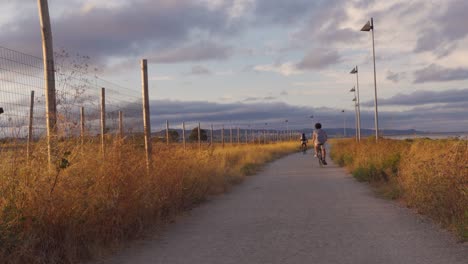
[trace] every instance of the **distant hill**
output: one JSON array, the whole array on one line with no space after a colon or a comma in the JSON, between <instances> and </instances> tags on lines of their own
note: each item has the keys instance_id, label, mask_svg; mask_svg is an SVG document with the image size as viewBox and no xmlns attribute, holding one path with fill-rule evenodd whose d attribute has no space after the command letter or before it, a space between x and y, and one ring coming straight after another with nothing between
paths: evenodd
<instances>
[{"instance_id":1,"label":"distant hill","mask_svg":"<svg viewBox=\"0 0 468 264\"><path fill-rule=\"evenodd\" d=\"M407 130L382 130L381 133L384 136L413 135L418 134L426 134L427 132L420 131L412 129ZM324 130L326 130L327 134L331 137L343 137L343 128L328 128ZM305 128L303 129L298 129L294 130L294 136L299 136L300 133L306 133L307 136L310 137L313 129L309 128ZM375 135L375 131L371 129L361 129L361 136L366 137ZM165 138L165 130L160 131L154 132L152 134L153 137ZM355 136L355 129L347 128L346 130L346 134L349 138ZM214 138L221 138L222 133L220 129L212 131ZM182 138L182 129L169 129L172 131L176 130L180 138ZM230 134L229 129L225 129L224 133L226 138L228 138ZM240 137L244 138L245 134L245 130L241 128L240 133ZM233 139L236 139L237 135L237 130L233 128ZM191 132L190 130L186 130L186 135L187 140ZM263 130L253 130L253 133L263 133ZM272 130L267 130L271 133L276 133L276 131ZM210 134L209 129L206 129L209 138ZM250 138L250 129L248 132Z\"/></svg>"}]
</instances>

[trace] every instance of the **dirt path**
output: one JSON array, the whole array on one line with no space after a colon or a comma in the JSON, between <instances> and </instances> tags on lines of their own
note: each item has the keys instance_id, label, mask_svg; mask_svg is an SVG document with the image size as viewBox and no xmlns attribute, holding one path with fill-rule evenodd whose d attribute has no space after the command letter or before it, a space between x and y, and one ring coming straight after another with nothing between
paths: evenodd
<instances>
[{"instance_id":1,"label":"dirt path","mask_svg":"<svg viewBox=\"0 0 468 264\"><path fill-rule=\"evenodd\" d=\"M227 195L223 195L205 203L169 227L157 237L136 243L132 247L101 263L222 264L266 263L271 264L296 263L300 264L313 263L354 263L365 264L390 263L401 264L405 263L418 264L438 263L443 264L468 263L468 246L457 243L454 237L436 226L430 221L393 202L377 198L367 185L356 182L343 169L331 164L325 168L318 168L310 153L306 155L295 154L274 162L258 175L250 178Z\"/></svg>"}]
</instances>

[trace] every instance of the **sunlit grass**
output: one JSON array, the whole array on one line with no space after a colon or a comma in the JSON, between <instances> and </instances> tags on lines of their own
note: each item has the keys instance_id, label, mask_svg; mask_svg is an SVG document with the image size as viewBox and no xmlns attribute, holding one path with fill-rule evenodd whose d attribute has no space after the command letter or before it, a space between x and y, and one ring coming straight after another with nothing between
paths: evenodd
<instances>
[{"instance_id":1,"label":"sunlit grass","mask_svg":"<svg viewBox=\"0 0 468 264\"><path fill-rule=\"evenodd\" d=\"M347 167L356 179L372 183L377 186L381 193L388 198L397 199L402 199L408 206L416 208L419 212L430 216L439 222L458 233L462 240L468 240L468 142L464 140L435 140L425 139L402 141L398 140L380 139L377 144L373 138L369 138L358 144L352 139L332 141L332 157L339 165Z\"/></svg>"},{"instance_id":2,"label":"sunlit grass","mask_svg":"<svg viewBox=\"0 0 468 264\"><path fill-rule=\"evenodd\" d=\"M124 241L140 236L149 229L156 229L182 211L205 199L210 195L222 193L229 189L232 184L242 181L246 176L254 173L265 163L297 149L296 143L281 143L261 145L219 146L212 148L204 145L201 151L195 146L189 145L185 151L181 145L172 145L154 144L153 165L147 175L144 151L141 145L115 141L107 145L105 158L101 153L99 144L88 142L81 146L78 141L64 141L56 151L63 160L61 169L51 174L47 167L46 150L44 143L36 144L31 161L26 160L23 148L0 152L0 258L2 263L72 263L102 254L108 249L118 246Z\"/></svg>"}]
</instances>

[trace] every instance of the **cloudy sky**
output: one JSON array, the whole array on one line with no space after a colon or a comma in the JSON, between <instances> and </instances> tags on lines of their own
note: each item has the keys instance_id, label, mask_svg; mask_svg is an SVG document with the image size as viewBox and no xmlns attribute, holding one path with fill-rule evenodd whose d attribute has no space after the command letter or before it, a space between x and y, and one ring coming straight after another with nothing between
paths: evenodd
<instances>
[{"instance_id":1,"label":"cloudy sky","mask_svg":"<svg viewBox=\"0 0 468 264\"><path fill-rule=\"evenodd\" d=\"M146 57L149 61L151 98L155 104L152 114L158 119L196 119L200 121L261 122L281 123L288 119L295 124L310 123L310 115L328 127L342 127L344 110L349 123L353 123L354 113L353 94L348 91L356 84L356 76L348 73L355 65L359 66L360 93L363 128L373 128L374 95L371 33L358 31L370 18L374 17L380 123L382 129L414 129L434 131L468 131L468 26L468 0L386 0L171 0L49 0L55 49L63 49L89 56L103 78L139 92L140 83L139 60ZM41 57L41 41L36 0L0 0L0 46L10 48Z\"/></svg>"}]
</instances>

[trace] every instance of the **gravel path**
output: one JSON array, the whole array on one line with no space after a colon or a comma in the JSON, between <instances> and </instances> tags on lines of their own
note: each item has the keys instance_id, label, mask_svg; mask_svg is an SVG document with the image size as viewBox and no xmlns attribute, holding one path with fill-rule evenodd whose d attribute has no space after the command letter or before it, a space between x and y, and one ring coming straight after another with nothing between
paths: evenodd
<instances>
[{"instance_id":1,"label":"gravel path","mask_svg":"<svg viewBox=\"0 0 468 264\"><path fill-rule=\"evenodd\" d=\"M271 264L296 263L300 264L313 263L331 264L335 263L382 264L392 263L399 264L407 263L416 264L438 263L443 264L468 263L468 245L457 243L453 235L441 229L430 221L393 202L377 198L366 184L358 183L342 169L332 164L325 168L319 168L310 153L304 155L300 153L288 156L271 164L260 174L250 178L227 194L217 197L193 210L186 216L182 217L155 238L135 243L132 247L101 263L113 263L210 264L236 264L259 263Z\"/></svg>"}]
</instances>

